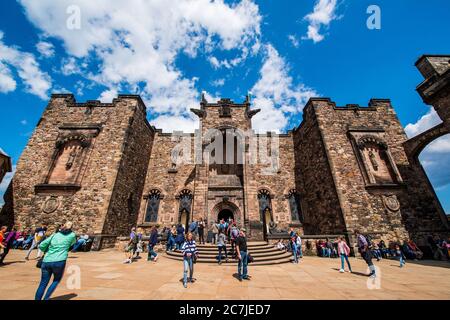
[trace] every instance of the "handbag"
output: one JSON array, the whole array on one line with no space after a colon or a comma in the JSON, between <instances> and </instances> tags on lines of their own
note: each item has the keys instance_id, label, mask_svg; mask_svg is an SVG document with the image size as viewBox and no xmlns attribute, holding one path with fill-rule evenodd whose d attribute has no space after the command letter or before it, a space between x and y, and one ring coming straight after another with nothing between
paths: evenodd
<instances>
[{"instance_id":1,"label":"handbag","mask_svg":"<svg viewBox=\"0 0 450 320\"><path fill-rule=\"evenodd\" d=\"M48 245L46 250L44 251L43 252L43 253L42 257L39 258L36 264L36 267L40 269L42 268L43 258L44 260L45 255L49 249L49 248L51 244L52 239L53 241L54 234L53 234L50 240L49 245Z\"/></svg>"},{"instance_id":2,"label":"handbag","mask_svg":"<svg viewBox=\"0 0 450 320\"><path fill-rule=\"evenodd\" d=\"M254 260L253 256L252 256L249 254L248 253L247 259L247 263L251 263L255 261Z\"/></svg>"}]
</instances>

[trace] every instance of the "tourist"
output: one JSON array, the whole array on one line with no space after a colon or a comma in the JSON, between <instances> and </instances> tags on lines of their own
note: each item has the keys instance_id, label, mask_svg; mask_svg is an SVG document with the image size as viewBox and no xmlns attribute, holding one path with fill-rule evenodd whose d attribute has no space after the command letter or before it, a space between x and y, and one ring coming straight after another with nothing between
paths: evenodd
<instances>
[{"instance_id":1,"label":"tourist","mask_svg":"<svg viewBox=\"0 0 450 320\"><path fill-rule=\"evenodd\" d=\"M72 232L72 222L66 222L63 228L62 228L57 232L40 243L39 247L42 252L45 252L41 267L41 280L35 295L35 300L41 300L45 292L44 300L48 300L62 279L70 247L75 244L76 236L74 232ZM53 274L53 281L46 293L45 291Z\"/></svg>"},{"instance_id":2,"label":"tourist","mask_svg":"<svg viewBox=\"0 0 450 320\"><path fill-rule=\"evenodd\" d=\"M291 241L292 237L294 237L296 232L295 231L293 227L291 227L289 233L288 247L288 251L292 252L292 248Z\"/></svg>"},{"instance_id":3,"label":"tourist","mask_svg":"<svg viewBox=\"0 0 450 320\"><path fill-rule=\"evenodd\" d=\"M427 241L431 250L433 254L433 258L436 260L445 260L446 256L441 247L439 242L439 238L436 236L434 237L430 235L429 237L428 235Z\"/></svg>"},{"instance_id":4,"label":"tourist","mask_svg":"<svg viewBox=\"0 0 450 320\"><path fill-rule=\"evenodd\" d=\"M228 229L228 223L222 218L219 223L219 226L218 227L223 229L226 234L226 230Z\"/></svg>"},{"instance_id":5,"label":"tourist","mask_svg":"<svg viewBox=\"0 0 450 320\"><path fill-rule=\"evenodd\" d=\"M189 233L190 231L193 235L194 239L197 238L198 232L198 222L194 220L189 224L188 231Z\"/></svg>"},{"instance_id":6,"label":"tourist","mask_svg":"<svg viewBox=\"0 0 450 320\"><path fill-rule=\"evenodd\" d=\"M0 256L0 265L2 265L4 264L4 260L7 255L12 247L16 238L17 228L15 227L13 227L11 231L7 234L5 239L2 241L3 247L3 251Z\"/></svg>"},{"instance_id":7,"label":"tourist","mask_svg":"<svg viewBox=\"0 0 450 320\"><path fill-rule=\"evenodd\" d=\"M4 241L7 230L7 228L6 226L2 226L0 229L0 253L2 256L6 247L4 244Z\"/></svg>"},{"instance_id":8,"label":"tourist","mask_svg":"<svg viewBox=\"0 0 450 320\"><path fill-rule=\"evenodd\" d=\"M218 236L219 230L218 226L214 221L212 224L211 230L213 235L212 238L212 243L215 244L216 244L218 240Z\"/></svg>"},{"instance_id":9,"label":"tourist","mask_svg":"<svg viewBox=\"0 0 450 320\"><path fill-rule=\"evenodd\" d=\"M330 238L326 238L326 240L325 247L327 252L327 256L330 258L336 257L337 253L338 252L335 252L333 244L329 239Z\"/></svg>"},{"instance_id":10,"label":"tourist","mask_svg":"<svg viewBox=\"0 0 450 320\"><path fill-rule=\"evenodd\" d=\"M286 251L287 250L286 246L281 238L276 244L275 247L280 250L282 251Z\"/></svg>"},{"instance_id":11,"label":"tourist","mask_svg":"<svg viewBox=\"0 0 450 320\"><path fill-rule=\"evenodd\" d=\"M406 240L404 240L402 246L401 244L400 248L405 258L408 259L417 260L417 257L415 252L411 250L408 244L408 241Z\"/></svg>"},{"instance_id":12,"label":"tourist","mask_svg":"<svg viewBox=\"0 0 450 320\"><path fill-rule=\"evenodd\" d=\"M294 259L292 262L297 264L298 262L298 256L297 258L298 251L296 238L296 234L294 233L293 237L290 238L290 247L292 248L292 252Z\"/></svg>"},{"instance_id":13,"label":"tourist","mask_svg":"<svg viewBox=\"0 0 450 320\"><path fill-rule=\"evenodd\" d=\"M369 243L365 236L360 233L359 230L355 230L355 233L357 237L358 245L358 249L363 259L364 259L368 266L370 271L369 276L370 277L375 278L376 276L375 266L373 265L371 252L369 248Z\"/></svg>"},{"instance_id":14,"label":"tourist","mask_svg":"<svg viewBox=\"0 0 450 320\"><path fill-rule=\"evenodd\" d=\"M250 278L248 274L248 252L246 236L245 233L246 231L243 227L240 231L239 236L236 240L236 250L238 261L239 259L238 266L238 275L239 281L243 281L241 279L250 280Z\"/></svg>"},{"instance_id":15,"label":"tourist","mask_svg":"<svg viewBox=\"0 0 450 320\"><path fill-rule=\"evenodd\" d=\"M380 251L383 258L387 258L389 254L389 251L385 244L384 240L380 240L378 244L378 247Z\"/></svg>"},{"instance_id":16,"label":"tourist","mask_svg":"<svg viewBox=\"0 0 450 320\"><path fill-rule=\"evenodd\" d=\"M139 241L138 234L137 236L136 228L134 227L132 227L130 234L130 243L132 247L132 258L135 254L137 249L137 245Z\"/></svg>"},{"instance_id":17,"label":"tourist","mask_svg":"<svg viewBox=\"0 0 450 320\"><path fill-rule=\"evenodd\" d=\"M408 248L412 251L415 256L415 258L420 260L421 259L423 258L423 253L420 249L412 239L409 239L407 242Z\"/></svg>"},{"instance_id":18,"label":"tourist","mask_svg":"<svg viewBox=\"0 0 450 320\"><path fill-rule=\"evenodd\" d=\"M122 262L125 264L130 264L132 263L132 259L134 252L134 246L133 239L130 237L127 244L125 248L125 257L126 259Z\"/></svg>"},{"instance_id":19,"label":"tourist","mask_svg":"<svg viewBox=\"0 0 450 320\"><path fill-rule=\"evenodd\" d=\"M226 246L227 238L226 240L226 235L224 234L224 230L220 228L219 231L217 243L218 249L218 262L219 266L222 262L221 261L222 251L224 251L226 261L228 261L227 251Z\"/></svg>"},{"instance_id":20,"label":"tourist","mask_svg":"<svg viewBox=\"0 0 450 320\"><path fill-rule=\"evenodd\" d=\"M29 260L29 257L33 249L37 248L37 257L35 258L39 259L41 255L41 251L39 248L39 244L43 241L47 231L47 226L43 224L43 225L35 230L34 235L33 241L25 257L25 260Z\"/></svg>"},{"instance_id":21,"label":"tourist","mask_svg":"<svg viewBox=\"0 0 450 320\"><path fill-rule=\"evenodd\" d=\"M205 222L204 224L203 218L200 218L199 222L198 220L197 230L198 228L199 242L200 244L204 244L205 243L204 236Z\"/></svg>"},{"instance_id":22,"label":"tourist","mask_svg":"<svg viewBox=\"0 0 450 320\"><path fill-rule=\"evenodd\" d=\"M401 268L406 264L405 260L406 258L399 244L396 244L395 251L396 249L396 256L398 257L400 264L400 268Z\"/></svg>"},{"instance_id":23,"label":"tourist","mask_svg":"<svg viewBox=\"0 0 450 320\"><path fill-rule=\"evenodd\" d=\"M372 242L371 252L375 258L379 261L382 259L382 254L380 249L379 248L378 244L376 242Z\"/></svg>"},{"instance_id":24,"label":"tourist","mask_svg":"<svg viewBox=\"0 0 450 320\"><path fill-rule=\"evenodd\" d=\"M233 222L233 223L230 230L230 235L231 251L232 257L234 257L236 256L235 249L235 242L236 240L239 236L239 231L237 227L235 222Z\"/></svg>"},{"instance_id":25,"label":"tourist","mask_svg":"<svg viewBox=\"0 0 450 320\"><path fill-rule=\"evenodd\" d=\"M176 238L176 228L174 224L169 231L168 236L166 247L166 252L168 251L172 251L176 244L175 240Z\"/></svg>"},{"instance_id":26,"label":"tourist","mask_svg":"<svg viewBox=\"0 0 450 320\"><path fill-rule=\"evenodd\" d=\"M78 250L86 245L89 239L89 235L85 234L86 235L81 235L78 239L75 245L74 246L71 251L74 253L78 251Z\"/></svg>"},{"instance_id":27,"label":"tourist","mask_svg":"<svg viewBox=\"0 0 450 320\"><path fill-rule=\"evenodd\" d=\"M338 253L341 259L341 269L338 271L342 273L345 272L345 262L347 263L350 274L352 271L352 269L349 261L350 249L345 240L344 237L339 237L337 241L336 241L338 249Z\"/></svg>"},{"instance_id":28,"label":"tourist","mask_svg":"<svg viewBox=\"0 0 450 320\"><path fill-rule=\"evenodd\" d=\"M193 238L193 233L189 232L186 237L186 241L184 242L182 247L183 261L184 270L183 275L183 286L187 289L187 282L194 283L195 279L193 278L194 268L194 264L198 256L198 252L195 241ZM188 277L188 269L189 271L189 280Z\"/></svg>"},{"instance_id":29,"label":"tourist","mask_svg":"<svg viewBox=\"0 0 450 320\"><path fill-rule=\"evenodd\" d=\"M175 240L176 244L176 248L177 250L181 250L182 244L184 243L185 239L184 233L185 231L184 227L180 224L179 224L176 231L177 233Z\"/></svg>"},{"instance_id":30,"label":"tourist","mask_svg":"<svg viewBox=\"0 0 450 320\"><path fill-rule=\"evenodd\" d=\"M140 254L144 252L144 248L143 235L144 232L142 228L138 228L137 231L137 238L138 240L136 248L136 253L135 251L136 256L135 259L141 259Z\"/></svg>"},{"instance_id":31,"label":"tourist","mask_svg":"<svg viewBox=\"0 0 450 320\"><path fill-rule=\"evenodd\" d=\"M297 231L296 236L296 243L298 254L298 258L302 258L303 257L302 248L302 240L300 236Z\"/></svg>"},{"instance_id":32,"label":"tourist","mask_svg":"<svg viewBox=\"0 0 450 320\"><path fill-rule=\"evenodd\" d=\"M151 230L150 237L148 245L148 256L147 261L149 261L153 259L154 262L157 262L158 258L158 254L154 251L154 247L157 245L158 239L158 231L156 226L153 226Z\"/></svg>"}]
</instances>

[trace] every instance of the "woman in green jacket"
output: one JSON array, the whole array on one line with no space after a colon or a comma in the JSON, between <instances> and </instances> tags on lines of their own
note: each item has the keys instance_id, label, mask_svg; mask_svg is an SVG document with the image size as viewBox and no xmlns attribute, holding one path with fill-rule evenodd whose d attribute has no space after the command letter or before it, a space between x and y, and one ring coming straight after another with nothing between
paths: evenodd
<instances>
[{"instance_id":1,"label":"woman in green jacket","mask_svg":"<svg viewBox=\"0 0 450 320\"><path fill-rule=\"evenodd\" d=\"M56 232L41 243L39 247L45 254L41 268L41 280L35 296L35 300L41 300L50 281L52 274L53 276L53 281L45 295L44 300L48 300L60 282L63 276L67 258L70 247L76 242L76 236L74 232L72 232L72 222L67 222L62 229Z\"/></svg>"}]
</instances>

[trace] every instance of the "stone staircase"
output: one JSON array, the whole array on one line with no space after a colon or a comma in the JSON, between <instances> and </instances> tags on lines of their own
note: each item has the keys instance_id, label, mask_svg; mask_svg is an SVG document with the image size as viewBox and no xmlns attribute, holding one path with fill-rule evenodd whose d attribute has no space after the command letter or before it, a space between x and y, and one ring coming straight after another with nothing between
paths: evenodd
<instances>
[{"instance_id":1,"label":"stone staircase","mask_svg":"<svg viewBox=\"0 0 450 320\"><path fill-rule=\"evenodd\" d=\"M254 258L254 262L250 265L272 265L292 262L293 260L292 254L279 250L272 245L270 245L266 242L248 242L248 249L251 255ZM198 263L206 263L217 264L218 249L216 245L208 244L203 244L201 245L197 245L199 253ZM163 255L168 258L181 261L183 258L181 252L174 250L176 251L167 252ZM237 265L237 260L231 258L231 245L227 244L227 252L230 252L228 262L222 259L222 263L226 265Z\"/></svg>"}]
</instances>

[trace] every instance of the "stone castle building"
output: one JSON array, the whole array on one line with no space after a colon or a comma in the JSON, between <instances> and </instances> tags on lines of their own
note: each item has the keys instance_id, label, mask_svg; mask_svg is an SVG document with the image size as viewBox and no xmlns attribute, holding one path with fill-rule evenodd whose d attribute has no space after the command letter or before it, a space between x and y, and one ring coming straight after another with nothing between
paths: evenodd
<instances>
[{"instance_id":1,"label":"stone castle building","mask_svg":"<svg viewBox=\"0 0 450 320\"><path fill-rule=\"evenodd\" d=\"M70 219L74 221L77 231L94 235L96 248L111 246L118 236L127 235L132 226L185 224L201 217L210 223L219 219L231 217L247 228L250 239L258 240L274 238L291 226L301 229L305 235L346 235L353 242L353 232L357 229L374 237L388 240L412 237L420 242L429 233L449 234L448 220L417 158L424 146L434 138L449 132L449 56L423 56L417 64L426 80L419 89L426 102L434 106L444 122L434 133L408 140L389 99L372 99L366 107L355 105L337 106L329 98L311 98L305 107L301 124L285 134L257 134L252 131L252 117L258 117L258 109L253 109L248 97L242 104L226 99L211 103L202 98L199 109L192 109L201 124L195 134L164 133L147 122L146 107L139 96L120 95L110 103L92 101L77 103L72 94L53 94L18 163L14 178L5 196L6 203L1 214L2 220L25 227L35 226L43 222L50 224ZM254 154L267 156L268 162L252 161ZM223 141L223 149L210 147L219 140ZM224 157L226 161L212 161Z\"/></svg>"}]
</instances>

